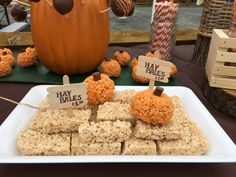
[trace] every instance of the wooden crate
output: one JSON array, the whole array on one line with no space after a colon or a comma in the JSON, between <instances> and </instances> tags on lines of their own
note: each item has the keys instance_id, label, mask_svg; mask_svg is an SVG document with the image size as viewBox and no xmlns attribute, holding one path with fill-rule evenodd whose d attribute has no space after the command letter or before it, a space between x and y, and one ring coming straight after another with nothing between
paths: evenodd
<instances>
[{"instance_id":1,"label":"wooden crate","mask_svg":"<svg viewBox=\"0 0 236 177\"><path fill-rule=\"evenodd\" d=\"M228 52L228 49L236 49L236 38L231 38L227 35L227 31L226 30L218 29L214 29L213 31L211 43L205 68L206 68L206 73L211 87L217 87L222 88L235 89L236 91L236 53L230 52ZM226 63L231 63L229 64L233 66L227 66Z\"/></svg>"}]
</instances>

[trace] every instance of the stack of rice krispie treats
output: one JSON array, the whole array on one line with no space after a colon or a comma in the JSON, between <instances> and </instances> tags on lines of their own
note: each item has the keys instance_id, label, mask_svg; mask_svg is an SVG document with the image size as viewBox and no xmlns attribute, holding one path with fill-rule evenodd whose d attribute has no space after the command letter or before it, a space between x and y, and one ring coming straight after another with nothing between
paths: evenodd
<instances>
[{"instance_id":1,"label":"stack of rice krispie treats","mask_svg":"<svg viewBox=\"0 0 236 177\"><path fill-rule=\"evenodd\" d=\"M206 138L193 122L189 119L180 100L177 96L170 97L174 107L174 113L171 121L163 125L155 125L148 124L136 119L130 112L130 104L132 97L136 94L136 90L125 90L123 91L116 91L114 96L110 101L96 107L87 107L83 109L73 109L73 117L68 117L66 110L47 110L48 104L47 98L42 102L41 111L36 113L29 124L28 128L19 135L17 143L19 149L22 155L202 155L207 152L208 144Z\"/></svg>"}]
</instances>

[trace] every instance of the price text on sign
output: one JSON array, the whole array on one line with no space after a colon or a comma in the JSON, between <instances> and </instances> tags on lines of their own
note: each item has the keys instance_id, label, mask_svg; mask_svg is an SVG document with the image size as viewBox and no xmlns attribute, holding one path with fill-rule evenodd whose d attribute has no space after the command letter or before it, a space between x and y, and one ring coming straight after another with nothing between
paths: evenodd
<instances>
[{"instance_id":1,"label":"price text on sign","mask_svg":"<svg viewBox=\"0 0 236 177\"><path fill-rule=\"evenodd\" d=\"M145 56L140 56L138 60L137 72L135 73L138 75L148 78L148 79L162 82L166 83L169 81L168 79L170 75L172 64L169 62L165 61L155 58L149 58Z\"/></svg>"},{"instance_id":2,"label":"price text on sign","mask_svg":"<svg viewBox=\"0 0 236 177\"><path fill-rule=\"evenodd\" d=\"M60 109L64 108L81 107L85 106L87 103L87 88L85 84L81 83L80 84L76 84L64 85L55 87L51 87L47 89L48 93L49 105L49 109Z\"/></svg>"}]
</instances>

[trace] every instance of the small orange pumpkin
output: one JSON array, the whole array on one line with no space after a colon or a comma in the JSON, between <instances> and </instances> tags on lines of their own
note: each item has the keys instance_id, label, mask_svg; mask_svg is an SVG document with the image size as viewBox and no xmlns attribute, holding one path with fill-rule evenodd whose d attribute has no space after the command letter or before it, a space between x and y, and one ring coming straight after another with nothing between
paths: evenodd
<instances>
[{"instance_id":1,"label":"small orange pumpkin","mask_svg":"<svg viewBox=\"0 0 236 177\"><path fill-rule=\"evenodd\" d=\"M73 0L73 7L70 12L64 15L60 14L54 7L48 4L53 4L53 0L43 1L45 0L41 0L37 2L31 2L31 28L33 41L40 60L49 70L59 74L73 74L90 72L96 68L101 62L105 56L107 51L109 39L109 12L99 13L103 10L107 9L107 0Z\"/></svg>"}]
</instances>

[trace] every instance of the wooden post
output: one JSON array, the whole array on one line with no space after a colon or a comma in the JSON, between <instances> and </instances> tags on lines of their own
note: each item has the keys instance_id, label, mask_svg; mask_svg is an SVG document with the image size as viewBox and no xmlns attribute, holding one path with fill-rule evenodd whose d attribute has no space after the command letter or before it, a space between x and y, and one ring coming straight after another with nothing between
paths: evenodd
<instances>
[{"instance_id":1,"label":"wooden post","mask_svg":"<svg viewBox=\"0 0 236 177\"><path fill-rule=\"evenodd\" d=\"M63 85L69 85L70 84L69 77L66 75L64 75L63 78ZM67 113L68 117L73 117L73 112L72 108L67 108L66 111L67 109Z\"/></svg>"},{"instance_id":2,"label":"wooden post","mask_svg":"<svg viewBox=\"0 0 236 177\"><path fill-rule=\"evenodd\" d=\"M154 90L155 80L151 80L150 78L149 84L149 88L150 90Z\"/></svg>"}]
</instances>

